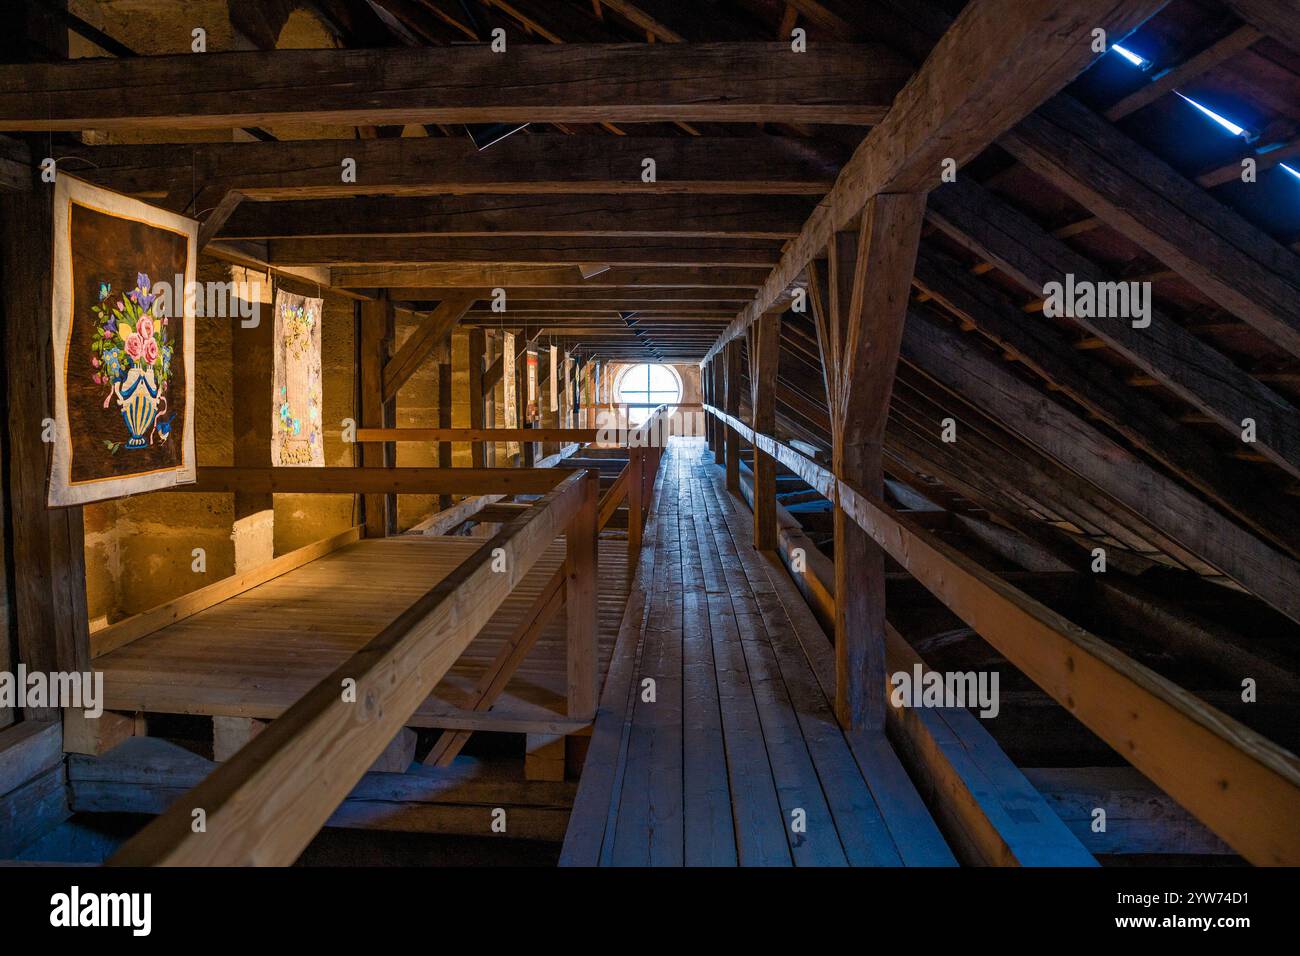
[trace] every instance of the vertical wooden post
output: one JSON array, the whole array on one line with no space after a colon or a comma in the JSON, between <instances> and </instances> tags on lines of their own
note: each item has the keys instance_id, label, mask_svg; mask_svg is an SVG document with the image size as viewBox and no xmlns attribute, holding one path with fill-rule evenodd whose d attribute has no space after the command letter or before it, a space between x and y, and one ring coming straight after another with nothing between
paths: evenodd
<instances>
[{"instance_id":1,"label":"vertical wooden post","mask_svg":"<svg viewBox=\"0 0 1300 956\"><path fill-rule=\"evenodd\" d=\"M634 573L642 547L643 533L643 501L644 497L643 474L645 463L644 448L629 448L629 471L627 488L628 542L628 575L630 579Z\"/></svg>"},{"instance_id":2,"label":"vertical wooden post","mask_svg":"<svg viewBox=\"0 0 1300 956\"><path fill-rule=\"evenodd\" d=\"M875 195L865 206L858 234L840 233L833 238L826 269L813 263L813 288L819 340L828 377L833 438L833 470L838 478L857 490L878 499L883 493L883 441L925 204L924 194ZM837 505L834 516L836 583L836 714L845 727L881 730L885 719L885 595L883 550Z\"/></svg>"},{"instance_id":3,"label":"vertical wooden post","mask_svg":"<svg viewBox=\"0 0 1300 956\"><path fill-rule=\"evenodd\" d=\"M395 428L395 397L386 403L383 399L383 369L390 355L394 317L393 306L385 290L381 290L378 298L360 303L360 393L362 426L369 428ZM366 537L381 537L396 533L396 497L389 495L365 495L364 500ZM361 446L363 467L391 467L395 462L395 445L366 443Z\"/></svg>"},{"instance_id":4,"label":"vertical wooden post","mask_svg":"<svg viewBox=\"0 0 1300 956\"><path fill-rule=\"evenodd\" d=\"M770 312L762 315L750 328L750 372L752 427L756 433L775 435L775 395L779 361L781 318L780 313ZM776 460L755 446L753 454L753 497L754 547L759 550L776 551L778 546L778 531L776 509Z\"/></svg>"},{"instance_id":5,"label":"vertical wooden post","mask_svg":"<svg viewBox=\"0 0 1300 956\"><path fill-rule=\"evenodd\" d=\"M7 387L9 441L6 450L13 539L14 595L17 629L17 658L31 671L85 671L90 670L84 554L83 516L81 507L47 509L47 480L51 451L43 436L47 421L54 418L54 366L50 305L52 293L53 187L33 178L31 191L0 194L0 299L8 364ZM56 720L58 708L28 708L23 712L28 719Z\"/></svg>"},{"instance_id":6,"label":"vertical wooden post","mask_svg":"<svg viewBox=\"0 0 1300 956\"><path fill-rule=\"evenodd\" d=\"M481 429L485 427L485 398L483 385L484 359L486 351L486 335L482 328L476 327L469 330L469 373L468 380L470 429ZM471 444L471 466L477 468L485 467L486 457L486 443L475 442Z\"/></svg>"},{"instance_id":7,"label":"vertical wooden post","mask_svg":"<svg viewBox=\"0 0 1300 956\"><path fill-rule=\"evenodd\" d=\"M240 320L232 322L231 352L233 389L232 408L233 436L233 464L237 467L271 467L273 377L274 373L274 316L269 286L262 286L259 301L252 303L262 317L255 325L246 327ZM234 497L235 572L240 574L274 558L274 518L273 495L269 493L235 492ZM245 293L252 295L253 281L262 282L259 277L240 267L232 267L231 276Z\"/></svg>"},{"instance_id":8,"label":"vertical wooden post","mask_svg":"<svg viewBox=\"0 0 1300 956\"><path fill-rule=\"evenodd\" d=\"M714 407L723 410L725 403L725 374L726 362L725 351L713 359L712 391ZM720 420L714 420L713 450L715 463L722 465L725 461L725 427Z\"/></svg>"},{"instance_id":9,"label":"vertical wooden post","mask_svg":"<svg viewBox=\"0 0 1300 956\"><path fill-rule=\"evenodd\" d=\"M452 380L451 343L449 334L446 340L438 346L436 350L438 393L438 428L452 428ZM453 468L453 451L451 442L440 442L437 446L438 468ZM439 495L439 509L444 510L452 506L452 495Z\"/></svg>"},{"instance_id":10,"label":"vertical wooden post","mask_svg":"<svg viewBox=\"0 0 1300 956\"><path fill-rule=\"evenodd\" d=\"M738 416L740 404L740 387L741 343L739 339L733 339L723 348L726 363L725 380L724 413L733 417ZM740 435L728 425L723 426L726 485L727 490L736 494L740 494Z\"/></svg>"},{"instance_id":11,"label":"vertical wooden post","mask_svg":"<svg viewBox=\"0 0 1300 956\"><path fill-rule=\"evenodd\" d=\"M599 473L595 470L587 472L582 507L571 521L566 533L566 590L568 694L567 711L570 716L586 718L594 716L597 702L598 608L597 598Z\"/></svg>"}]
</instances>

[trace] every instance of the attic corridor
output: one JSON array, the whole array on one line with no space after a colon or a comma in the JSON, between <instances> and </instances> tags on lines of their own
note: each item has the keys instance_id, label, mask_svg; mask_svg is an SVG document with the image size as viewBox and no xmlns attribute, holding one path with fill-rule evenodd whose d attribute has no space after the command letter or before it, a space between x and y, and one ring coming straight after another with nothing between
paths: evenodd
<instances>
[{"instance_id":1,"label":"attic corridor","mask_svg":"<svg viewBox=\"0 0 1300 956\"><path fill-rule=\"evenodd\" d=\"M955 861L897 757L882 735L844 732L833 717L834 665L830 643L775 554L754 550L750 512L727 492L712 454L701 439L672 438L661 465L636 582L610 669L565 843L561 864L633 866L944 865Z\"/></svg>"}]
</instances>

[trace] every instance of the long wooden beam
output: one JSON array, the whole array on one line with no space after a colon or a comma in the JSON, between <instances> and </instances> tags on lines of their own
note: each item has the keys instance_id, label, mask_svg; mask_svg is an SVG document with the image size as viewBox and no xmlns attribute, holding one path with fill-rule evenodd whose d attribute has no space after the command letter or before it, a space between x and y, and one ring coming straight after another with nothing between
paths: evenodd
<instances>
[{"instance_id":1,"label":"long wooden beam","mask_svg":"<svg viewBox=\"0 0 1300 956\"><path fill-rule=\"evenodd\" d=\"M473 199L450 199L468 194L540 195L622 194L639 197L702 193L712 194L821 196L829 188L848 153L839 143L766 136L681 138L535 135L512 137L482 152L464 137L151 145L61 146L59 168L119 191L155 199L175 194L197 211L196 195L213 196L237 188L253 208L242 212L257 215L256 201L321 199L377 195L448 197L453 209L472 210ZM355 181L346 182L342 174L347 159L355 162ZM643 180L645 159L655 160L654 182Z\"/></svg>"},{"instance_id":2,"label":"long wooden beam","mask_svg":"<svg viewBox=\"0 0 1300 956\"><path fill-rule=\"evenodd\" d=\"M380 267L339 268L331 271L332 282L338 287L358 289L391 288L404 290L393 294L395 298L442 298L437 294L429 294L428 289L528 289L547 288L592 290L620 288L647 289L706 289L716 287L757 289L761 283L766 270L761 268L724 268L671 266L658 268L617 266L586 279L577 265L524 267L491 265L444 264L413 267Z\"/></svg>"},{"instance_id":3,"label":"long wooden beam","mask_svg":"<svg viewBox=\"0 0 1300 956\"><path fill-rule=\"evenodd\" d=\"M795 236L815 204L809 198L783 195L751 196L711 195L705 203L696 198L673 194L570 195L554 196L525 194L504 196L444 196L433 200L420 197L357 197L346 200L312 200L242 203L229 217L218 235L224 238L316 238L370 236L618 236L787 239Z\"/></svg>"},{"instance_id":4,"label":"long wooden beam","mask_svg":"<svg viewBox=\"0 0 1300 956\"><path fill-rule=\"evenodd\" d=\"M31 130L223 128L289 122L366 125L426 123L714 121L871 124L879 121L911 71L907 61L883 46L821 43L795 54L788 43L714 43L683 46L633 44L517 45L502 55L484 45L425 48L249 51L0 66L0 130Z\"/></svg>"},{"instance_id":5,"label":"long wooden beam","mask_svg":"<svg viewBox=\"0 0 1300 956\"><path fill-rule=\"evenodd\" d=\"M395 467L385 468L324 467L320 468L245 468L204 466L197 469L197 482L168 489L177 492L325 493L394 494L545 494L569 475L572 469L458 468Z\"/></svg>"},{"instance_id":6,"label":"long wooden beam","mask_svg":"<svg viewBox=\"0 0 1300 956\"><path fill-rule=\"evenodd\" d=\"M358 429L356 435L357 443L380 442L412 442L425 443L448 442L478 442L537 441L571 443L596 442L600 433L598 429L528 428L409 428L390 429Z\"/></svg>"},{"instance_id":7,"label":"long wooden beam","mask_svg":"<svg viewBox=\"0 0 1300 956\"><path fill-rule=\"evenodd\" d=\"M269 242L270 261L282 265L337 265L447 263L461 262L491 264L552 265L596 263L631 266L655 266L768 267L777 261L780 251L780 241L742 238L716 239L690 239L630 237L382 237L356 238L274 239Z\"/></svg>"},{"instance_id":8,"label":"long wooden beam","mask_svg":"<svg viewBox=\"0 0 1300 956\"><path fill-rule=\"evenodd\" d=\"M305 695L246 746L127 843L109 862L113 865L290 865L542 554L569 525L587 498L588 475L573 472L538 505L511 523L396 618L389 626ZM205 825L200 833L193 827L195 810L202 811ZM504 551L505 571L496 557Z\"/></svg>"},{"instance_id":9,"label":"long wooden beam","mask_svg":"<svg viewBox=\"0 0 1300 956\"><path fill-rule=\"evenodd\" d=\"M823 253L833 233L845 228L874 194L894 192L927 192L940 184L945 159L960 167L1078 75L1099 55L1092 48L1094 30L1101 29L1109 36L1122 37L1162 7L1167 0L971 0L941 38L921 68L898 95L884 120L870 131L841 172L833 188L786 251L752 303L738 317L705 357L712 358L726 341L738 335L781 297L813 258Z\"/></svg>"},{"instance_id":10,"label":"long wooden beam","mask_svg":"<svg viewBox=\"0 0 1300 956\"><path fill-rule=\"evenodd\" d=\"M1089 728L1252 863L1294 866L1300 859L1300 760L1026 595L942 541L937 535L880 501L866 497L796 451L766 435L755 435L743 421L710 408L729 428L768 453L846 511L910 573L1011 662Z\"/></svg>"}]
</instances>

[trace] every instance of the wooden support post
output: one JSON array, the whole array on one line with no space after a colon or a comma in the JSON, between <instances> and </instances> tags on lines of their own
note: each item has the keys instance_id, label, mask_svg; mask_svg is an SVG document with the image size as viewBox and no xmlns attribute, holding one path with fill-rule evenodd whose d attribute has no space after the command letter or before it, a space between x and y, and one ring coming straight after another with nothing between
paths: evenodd
<instances>
[{"instance_id":1,"label":"wooden support post","mask_svg":"<svg viewBox=\"0 0 1300 956\"><path fill-rule=\"evenodd\" d=\"M360 303L360 367L361 385L360 394L362 427L390 428L395 426L395 397L385 401L383 397L383 369L388 361L393 335L394 311L385 291L381 291L379 298ZM396 497L392 495L365 495L364 501L366 537L381 537L396 533ZM361 451L363 467L392 467L395 463L395 444L387 443L382 446L362 445Z\"/></svg>"},{"instance_id":2,"label":"wooden support post","mask_svg":"<svg viewBox=\"0 0 1300 956\"><path fill-rule=\"evenodd\" d=\"M89 667L82 508L47 509L48 444L41 437L53 416L53 346L49 311L52 291L52 189L34 180L31 191L0 194L0 292L6 350L11 363L21 357L22 375L12 367L7 384L9 443L6 450L13 547L14 595L17 629L16 658L31 671L87 671ZM26 708L27 719L57 720L57 708Z\"/></svg>"},{"instance_id":3,"label":"wooden support post","mask_svg":"<svg viewBox=\"0 0 1300 956\"><path fill-rule=\"evenodd\" d=\"M706 405L716 405L715 398L713 392L713 374L714 360L704 363L701 375L701 382L703 401ZM710 415L705 415L705 435L707 447L716 456L715 427L715 419Z\"/></svg>"},{"instance_id":4,"label":"wooden support post","mask_svg":"<svg viewBox=\"0 0 1300 956\"><path fill-rule=\"evenodd\" d=\"M135 734L136 722L134 715L104 710L98 718L87 717L81 708L66 708L63 712L63 747L65 752L93 755L103 754Z\"/></svg>"},{"instance_id":5,"label":"wooden support post","mask_svg":"<svg viewBox=\"0 0 1300 956\"><path fill-rule=\"evenodd\" d=\"M235 716L214 716L212 720L213 726L213 760L220 763L227 760L264 730L269 722L255 718Z\"/></svg>"},{"instance_id":6,"label":"wooden support post","mask_svg":"<svg viewBox=\"0 0 1300 956\"><path fill-rule=\"evenodd\" d=\"M750 344L749 353L752 425L755 431L766 434L775 434L775 394L779 360L781 317L779 313L767 312L750 329ZM754 548L774 552L778 546L778 531L776 505L776 461L756 446L753 453L753 496Z\"/></svg>"},{"instance_id":7,"label":"wooden support post","mask_svg":"<svg viewBox=\"0 0 1300 956\"><path fill-rule=\"evenodd\" d=\"M739 340L733 340L725 346L725 390L723 411L728 415L733 417L739 415L740 393L740 376L741 344ZM740 438L734 429L724 426L724 450L727 490L737 495L740 491L739 463L740 449Z\"/></svg>"},{"instance_id":8,"label":"wooden support post","mask_svg":"<svg viewBox=\"0 0 1300 956\"><path fill-rule=\"evenodd\" d=\"M259 301L251 303L253 309L262 310L266 318L249 327L241 322L232 322L231 344L232 380L233 466L238 467L271 467L273 377L274 373L274 322L271 316L270 286L264 277L240 267L232 267L231 275L237 287L249 295L258 295ZM232 530L236 573L244 573L274 558L274 510L272 494L237 491L234 495L234 526Z\"/></svg>"},{"instance_id":9,"label":"wooden support post","mask_svg":"<svg viewBox=\"0 0 1300 956\"><path fill-rule=\"evenodd\" d=\"M561 734L528 733L525 742L525 779L532 781L564 781L565 775L566 737Z\"/></svg>"},{"instance_id":10,"label":"wooden support post","mask_svg":"<svg viewBox=\"0 0 1300 956\"><path fill-rule=\"evenodd\" d=\"M833 470L836 476L863 493L879 499L883 492L883 441L925 204L924 194L875 195L865 206L858 233L836 233L831 240L825 269L815 262L810 266L819 345L827 378L833 440ZM836 713L843 727L883 729L885 721L885 607L884 552L841 506L834 513L836 588Z\"/></svg>"},{"instance_id":11,"label":"wooden support post","mask_svg":"<svg viewBox=\"0 0 1300 956\"><path fill-rule=\"evenodd\" d=\"M416 732L407 727L402 727L372 765L369 772L406 773L414 762L417 739Z\"/></svg>"},{"instance_id":12,"label":"wooden support post","mask_svg":"<svg viewBox=\"0 0 1300 956\"><path fill-rule=\"evenodd\" d=\"M712 358L712 388L713 400L711 404L717 408L725 410L725 377L726 363L725 356L719 355ZM716 464L725 464L725 441L726 425L715 419L713 444L714 460Z\"/></svg>"},{"instance_id":13,"label":"wooden support post","mask_svg":"<svg viewBox=\"0 0 1300 956\"><path fill-rule=\"evenodd\" d=\"M438 395L438 428L452 428L452 368L450 336L436 348ZM453 468L453 454L452 443L442 441L437 447L438 468ZM452 499L450 495L439 495L439 510L446 510L452 506Z\"/></svg>"},{"instance_id":14,"label":"wooden support post","mask_svg":"<svg viewBox=\"0 0 1300 956\"><path fill-rule=\"evenodd\" d=\"M627 504L628 522L628 578L631 579L635 572L642 546L644 506L644 473L646 466L646 450L639 447L629 448L629 471Z\"/></svg>"},{"instance_id":15,"label":"wooden support post","mask_svg":"<svg viewBox=\"0 0 1300 956\"><path fill-rule=\"evenodd\" d=\"M567 712L569 716L586 718L594 716L598 693L598 603L597 598L599 473L591 470L584 484L583 500L580 507L566 530L566 597L568 693Z\"/></svg>"},{"instance_id":16,"label":"wooden support post","mask_svg":"<svg viewBox=\"0 0 1300 956\"><path fill-rule=\"evenodd\" d=\"M484 329L475 327L469 331L469 355L468 398L470 429L481 429L485 427L485 401L483 377L486 348L486 337ZM486 457L486 447L484 443L473 443L471 447L471 467L480 468L485 467Z\"/></svg>"}]
</instances>

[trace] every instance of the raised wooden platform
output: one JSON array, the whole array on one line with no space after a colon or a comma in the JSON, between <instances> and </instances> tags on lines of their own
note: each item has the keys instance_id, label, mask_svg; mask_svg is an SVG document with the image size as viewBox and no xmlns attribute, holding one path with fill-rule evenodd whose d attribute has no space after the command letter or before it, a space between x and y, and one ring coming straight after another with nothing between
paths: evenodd
<instances>
[{"instance_id":1,"label":"raised wooden platform","mask_svg":"<svg viewBox=\"0 0 1300 956\"><path fill-rule=\"evenodd\" d=\"M482 546L485 539L410 535L358 541L96 659L94 666L105 674L106 707L112 710L275 718L348 658L423 593ZM410 721L411 726L541 733L571 730L574 722L564 716L566 690L565 625L562 611L543 632L490 712L462 710L479 676L565 557L564 539L559 537L538 561ZM600 673L605 671L627 594L625 540L606 535L600 544Z\"/></svg>"},{"instance_id":2,"label":"raised wooden platform","mask_svg":"<svg viewBox=\"0 0 1300 956\"><path fill-rule=\"evenodd\" d=\"M843 733L830 706L834 687L832 647L776 558L753 550L751 517L742 502L731 499L702 441L674 438L661 465L651 519L566 837L561 863L572 865L951 865L955 860L884 736ZM647 681L654 681L654 700L648 700Z\"/></svg>"}]
</instances>

